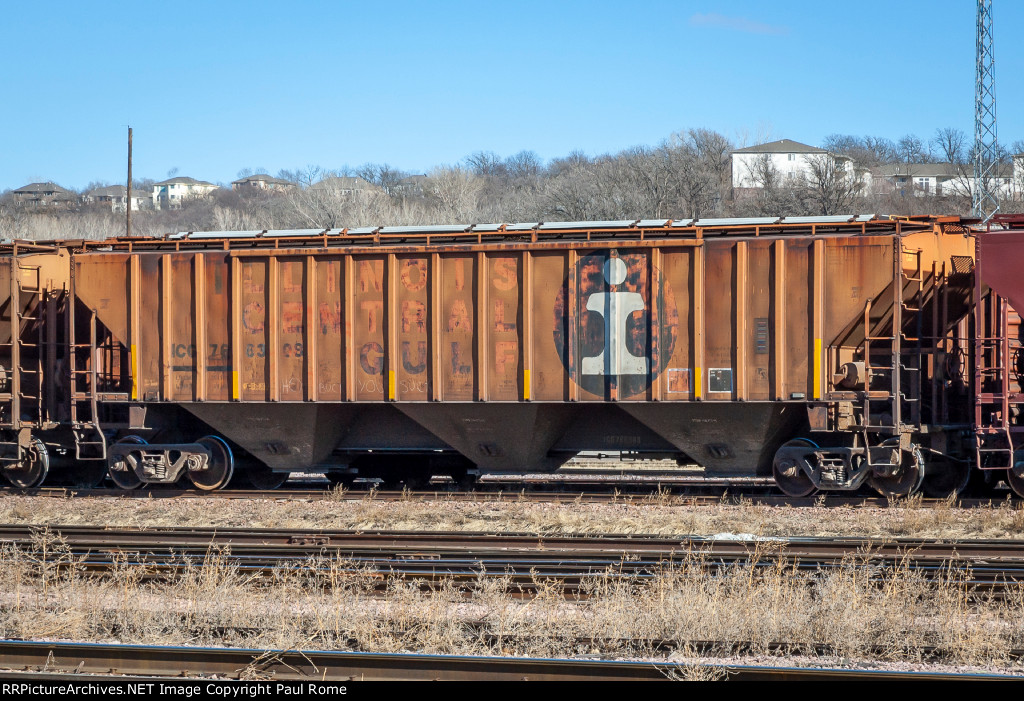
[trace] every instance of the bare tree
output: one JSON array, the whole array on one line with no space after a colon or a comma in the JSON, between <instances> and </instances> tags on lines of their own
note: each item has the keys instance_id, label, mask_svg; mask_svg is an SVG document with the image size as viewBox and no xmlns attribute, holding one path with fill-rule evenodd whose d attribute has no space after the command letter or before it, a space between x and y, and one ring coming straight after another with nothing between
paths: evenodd
<instances>
[{"instance_id":1,"label":"bare tree","mask_svg":"<svg viewBox=\"0 0 1024 701\"><path fill-rule=\"evenodd\" d=\"M524 150L505 159L504 166L509 179L513 181L533 179L539 177L543 170L543 163L539 156L533 151Z\"/></svg>"},{"instance_id":2,"label":"bare tree","mask_svg":"<svg viewBox=\"0 0 1024 701\"><path fill-rule=\"evenodd\" d=\"M571 153L570 158L552 164L549 170L554 172L546 179L542 196L545 210L555 218L563 220L585 220L590 217L597 191L591 163L586 156L573 159Z\"/></svg>"},{"instance_id":3,"label":"bare tree","mask_svg":"<svg viewBox=\"0 0 1024 701\"><path fill-rule=\"evenodd\" d=\"M466 167L475 175L482 177L503 177L506 173L506 167L504 162L498 154L492 151L480 151L469 155L464 159Z\"/></svg>"},{"instance_id":4,"label":"bare tree","mask_svg":"<svg viewBox=\"0 0 1024 701\"><path fill-rule=\"evenodd\" d=\"M931 143L944 163L948 164L950 180L943 188L943 195L953 197L960 201L957 204L959 209L966 212L965 207L969 208L971 196L971 183L973 176L973 166L968 139L962 131L951 127L937 129Z\"/></svg>"},{"instance_id":5,"label":"bare tree","mask_svg":"<svg viewBox=\"0 0 1024 701\"><path fill-rule=\"evenodd\" d=\"M883 165L893 163L899 159L897 146L890 140L883 137L867 136L863 138L849 135L833 134L825 138L822 148L832 153L849 156L861 167L870 169Z\"/></svg>"},{"instance_id":6,"label":"bare tree","mask_svg":"<svg viewBox=\"0 0 1024 701\"><path fill-rule=\"evenodd\" d=\"M897 143L896 150L899 160L905 163L911 163L915 164L926 163L933 160L932 155L928 152L926 144L919 138L911 133L901 138Z\"/></svg>"},{"instance_id":7,"label":"bare tree","mask_svg":"<svg viewBox=\"0 0 1024 701\"><path fill-rule=\"evenodd\" d=\"M862 183L855 178L851 168L847 167L847 160L829 153L811 155L805 157L809 170L807 181L809 196L819 213L825 216L849 211L855 199L862 191Z\"/></svg>"},{"instance_id":8,"label":"bare tree","mask_svg":"<svg viewBox=\"0 0 1024 701\"><path fill-rule=\"evenodd\" d=\"M738 213L748 215L771 216L798 215L806 213L806 205L800 197L802 193L792 186L791 182L785 179L773 162L770 154L765 153L756 157L748 167L748 179L753 184L756 197L737 201Z\"/></svg>"},{"instance_id":9,"label":"bare tree","mask_svg":"<svg viewBox=\"0 0 1024 701\"><path fill-rule=\"evenodd\" d=\"M429 174L429 179L425 189L430 197L436 204L438 214L449 222L471 222L475 220L478 209L478 197L483 185L482 179L470 171L459 167L444 166L433 169Z\"/></svg>"},{"instance_id":10,"label":"bare tree","mask_svg":"<svg viewBox=\"0 0 1024 701\"><path fill-rule=\"evenodd\" d=\"M379 186L388 196L393 196L398 193L395 188L399 181L408 176L408 173L394 168L387 164L377 164L369 163L364 165L355 171L358 176L370 183Z\"/></svg>"},{"instance_id":11,"label":"bare tree","mask_svg":"<svg viewBox=\"0 0 1024 701\"><path fill-rule=\"evenodd\" d=\"M329 172L317 165L308 165L304 168L299 168L294 170L284 169L279 170L276 177L296 184L302 187L307 188L327 176Z\"/></svg>"}]
</instances>

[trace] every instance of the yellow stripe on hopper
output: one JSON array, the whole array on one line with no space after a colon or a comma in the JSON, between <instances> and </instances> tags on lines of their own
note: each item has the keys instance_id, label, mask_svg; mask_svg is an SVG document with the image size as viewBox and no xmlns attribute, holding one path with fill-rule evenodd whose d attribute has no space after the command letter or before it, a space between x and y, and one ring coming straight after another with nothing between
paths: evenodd
<instances>
[{"instance_id":1,"label":"yellow stripe on hopper","mask_svg":"<svg viewBox=\"0 0 1024 701\"><path fill-rule=\"evenodd\" d=\"M130 361L132 385L131 395L133 400L138 400L138 387L137 362L137 346L133 344L130 348Z\"/></svg>"},{"instance_id":2,"label":"yellow stripe on hopper","mask_svg":"<svg viewBox=\"0 0 1024 701\"><path fill-rule=\"evenodd\" d=\"M701 383L702 373L700 367L695 367L694 384L694 395L697 400L701 397Z\"/></svg>"},{"instance_id":3,"label":"yellow stripe on hopper","mask_svg":"<svg viewBox=\"0 0 1024 701\"><path fill-rule=\"evenodd\" d=\"M237 370L232 370L232 379L233 399L240 399L240 392L238 372Z\"/></svg>"},{"instance_id":4,"label":"yellow stripe on hopper","mask_svg":"<svg viewBox=\"0 0 1024 701\"><path fill-rule=\"evenodd\" d=\"M395 375L394 371L389 371L388 384L388 400L394 400L396 395L396 383Z\"/></svg>"},{"instance_id":5,"label":"yellow stripe on hopper","mask_svg":"<svg viewBox=\"0 0 1024 701\"><path fill-rule=\"evenodd\" d=\"M813 388L813 395L814 399L820 399L821 395L821 363L822 343L821 339L816 338L814 351L813 366L814 381Z\"/></svg>"},{"instance_id":6,"label":"yellow stripe on hopper","mask_svg":"<svg viewBox=\"0 0 1024 701\"><path fill-rule=\"evenodd\" d=\"M524 400L530 400L530 369L524 369L524 375L523 396Z\"/></svg>"}]
</instances>

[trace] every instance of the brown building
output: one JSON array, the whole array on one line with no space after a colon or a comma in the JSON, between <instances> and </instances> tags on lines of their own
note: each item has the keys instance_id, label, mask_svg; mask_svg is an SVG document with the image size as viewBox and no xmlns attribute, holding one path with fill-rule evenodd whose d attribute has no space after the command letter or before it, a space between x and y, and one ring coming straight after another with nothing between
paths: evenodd
<instances>
[{"instance_id":1,"label":"brown building","mask_svg":"<svg viewBox=\"0 0 1024 701\"><path fill-rule=\"evenodd\" d=\"M293 189L297 186L290 181L283 179L270 176L266 174L255 174L232 182L231 185L233 190L240 193L244 193L258 191L280 191Z\"/></svg>"},{"instance_id":2,"label":"brown building","mask_svg":"<svg viewBox=\"0 0 1024 701\"><path fill-rule=\"evenodd\" d=\"M36 208L45 208L58 207L69 208L78 204L79 199L77 194L52 182L31 183L13 191L14 201L21 206Z\"/></svg>"}]
</instances>

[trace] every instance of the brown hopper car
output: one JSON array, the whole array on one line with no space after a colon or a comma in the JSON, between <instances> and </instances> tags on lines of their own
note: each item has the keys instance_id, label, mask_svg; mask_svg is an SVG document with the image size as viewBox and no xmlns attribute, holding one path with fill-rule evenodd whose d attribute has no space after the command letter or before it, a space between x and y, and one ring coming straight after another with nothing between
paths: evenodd
<instances>
[{"instance_id":1,"label":"brown hopper car","mask_svg":"<svg viewBox=\"0 0 1024 701\"><path fill-rule=\"evenodd\" d=\"M979 422L993 423L993 410L974 415L974 328L987 309L1013 311L975 277L975 233L956 217L892 218L855 216L552 223L246 232L188 232L164 237L7 244L1 252L0 295L6 315L0 332L2 473L17 485L38 484L51 469L82 485L109 477L125 488L189 478L200 488L221 488L236 471L257 485L273 486L294 470L321 471L340 481L364 475L416 485L439 473L467 480L480 473L552 470L583 449L666 456L703 465L708 475L772 475L787 494L857 489L866 481L887 494L960 490L974 467L1012 467L1012 437L977 438Z\"/></svg>"}]
</instances>

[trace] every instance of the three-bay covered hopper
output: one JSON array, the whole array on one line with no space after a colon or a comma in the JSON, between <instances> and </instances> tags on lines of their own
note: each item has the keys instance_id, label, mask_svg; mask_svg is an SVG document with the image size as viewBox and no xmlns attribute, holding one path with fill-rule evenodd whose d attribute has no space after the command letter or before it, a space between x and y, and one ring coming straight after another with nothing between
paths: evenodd
<instances>
[{"instance_id":1,"label":"three-bay covered hopper","mask_svg":"<svg viewBox=\"0 0 1024 701\"><path fill-rule=\"evenodd\" d=\"M341 230L183 233L159 239L128 238L64 246L72 258L67 286L76 302L68 333L74 344L87 347L68 362L79 377L70 404L83 437L92 421L107 440L120 437L107 461L147 482L217 471L232 454L264 482L296 468L417 480L430 474L553 469L580 450L614 450L676 456L720 475L773 474L791 494L818 488L853 489L870 477L882 491L905 492L921 483L925 453L958 466L966 387L954 362L962 350L973 284L974 240L956 218L883 219L872 215L711 220L661 220L472 226L380 227ZM937 470L949 479L960 480L959 467ZM207 477L206 487L227 481L224 474Z\"/></svg>"}]
</instances>

